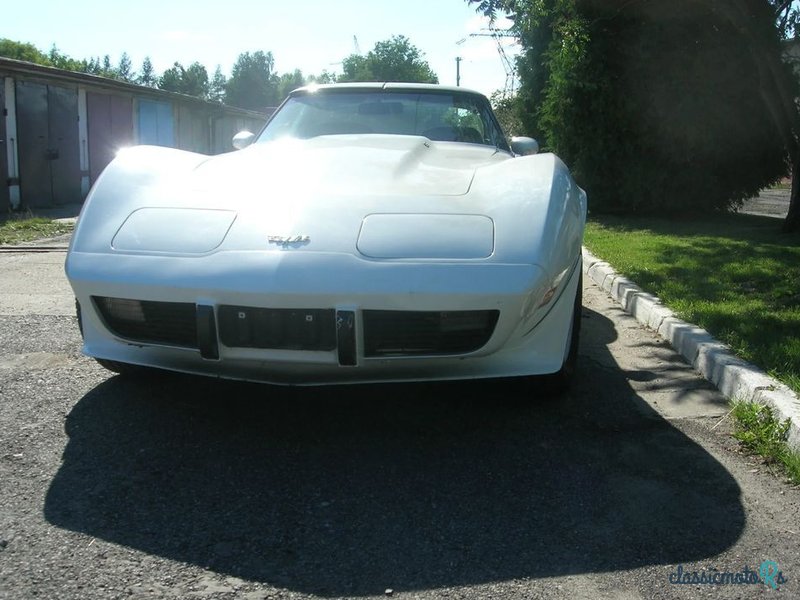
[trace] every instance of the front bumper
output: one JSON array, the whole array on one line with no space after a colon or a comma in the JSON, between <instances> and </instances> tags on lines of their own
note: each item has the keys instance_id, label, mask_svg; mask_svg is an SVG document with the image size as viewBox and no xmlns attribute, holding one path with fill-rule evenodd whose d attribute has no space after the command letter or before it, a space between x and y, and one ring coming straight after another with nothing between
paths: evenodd
<instances>
[{"instance_id":1,"label":"front bumper","mask_svg":"<svg viewBox=\"0 0 800 600\"><path fill-rule=\"evenodd\" d=\"M533 265L424 261L373 261L340 254L225 252L199 257L70 253L66 266L69 280L83 309L84 353L93 357L178 371L235 379L297 385L414 380L439 380L543 374L557 371L563 363L579 272L578 262L554 299L544 306L538 306L548 286L543 270ZM497 311L499 317L489 340L477 350L457 355L368 357L363 336L365 311ZM230 347L219 341L219 307L227 305L280 309L332 309L339 315L352 315L352 360L342 362L341 346L328 350L303 350ZM195 348L133 342L112 334L91 298L99 296L161 302L191 303L203 308L217 350L212 353Z\"/></svg>"}]
</instances>

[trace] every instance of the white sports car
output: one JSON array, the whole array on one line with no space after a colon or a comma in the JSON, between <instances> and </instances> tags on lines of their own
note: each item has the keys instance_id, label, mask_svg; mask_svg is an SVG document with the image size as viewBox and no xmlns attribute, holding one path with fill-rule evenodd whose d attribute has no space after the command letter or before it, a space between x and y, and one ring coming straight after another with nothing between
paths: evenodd
<instances>
[{"instance_id":1,"label":"white sports car","mask_svg":"<svg viewBox=\"0 0 800 600\"><path fill-rule=\"evenodd\" d=\"M125 373L142 366L235 379L290 384L316 384L551 375L551 380L565 384L573 367L578 341L581 304L581 250L587 199L556 155L538 154L535 140L515 137L509 145L485 96L464 89L432 85L377 83L309 87L293 91L257 136L243 131L233 139L240 151L213 157L173 149L139 146L122 151L98 179L84 204L66 261L66 272L77 299L85 353L112 370Z\"/></svg>"}]
</instances>

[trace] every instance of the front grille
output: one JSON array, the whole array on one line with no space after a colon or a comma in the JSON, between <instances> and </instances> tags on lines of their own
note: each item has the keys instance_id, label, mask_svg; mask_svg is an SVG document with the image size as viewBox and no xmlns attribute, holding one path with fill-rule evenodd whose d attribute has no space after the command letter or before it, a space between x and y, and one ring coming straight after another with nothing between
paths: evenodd
<instances>
[{"instance_id":1,"label":"front grille","mask_svg":"<svg viewBox=\"0 0 800 600\"><path fill-rule=\"evenodd\" d=\"M251 348L330 351L337 347L336 338L335 311L331 309L272 309L236 306L219 306L218 311L220 340L225 346Z\"/></svg>"},{"instance_id":2,"label":"front grille","mask_svg":"<svg viewBox=\"0 0 800 600\"><path fill-rule=\"evenodd\" d=\"M498 310L429 312L415 311L387 311L365 310L363 314L365 357L467 354L479 349L487 343L493 332L499 316Z\"/></svg>"},{"instance_id":3,"label":"front grille","mask_svg":"<svg viewBox=\"0 0 800 600\"><path fill-rule=\"evenodd\" d=\"M197 325L195 304L136 300L105 297L93 297L94 303L108 329L117 336L131 341L197 348Z\"/></svg>"}]
</instances>

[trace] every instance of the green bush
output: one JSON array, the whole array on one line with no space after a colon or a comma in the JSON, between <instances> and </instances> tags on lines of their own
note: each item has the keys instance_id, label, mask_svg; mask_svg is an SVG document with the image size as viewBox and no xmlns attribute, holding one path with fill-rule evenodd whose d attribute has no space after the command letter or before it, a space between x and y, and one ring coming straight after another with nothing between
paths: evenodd
<instances>
[{"instance_id":1,"label":"green bush","mask_svg":"<svg viewBox=\"0 0 800 600\"><path fill-rule=\"evenodd\" d=\"M590 209L597 212L683 212L728 210L788 173L786 135L776 115L780 102L770 77L777 73L792 90L796 87L788 69L780 60L780 40L769 5L763 0L747 0L746 30L738 26L724 10L715 10L715 4L684 0L624 3L605 0L522 0L504 3L514 12L515 27L525 50L518 64L521 81L519 100L524 109L523 120L529 134L538 137L545 149L555 151L571 166L579 182L589 193Z\"/></svg>"}]
</instances>

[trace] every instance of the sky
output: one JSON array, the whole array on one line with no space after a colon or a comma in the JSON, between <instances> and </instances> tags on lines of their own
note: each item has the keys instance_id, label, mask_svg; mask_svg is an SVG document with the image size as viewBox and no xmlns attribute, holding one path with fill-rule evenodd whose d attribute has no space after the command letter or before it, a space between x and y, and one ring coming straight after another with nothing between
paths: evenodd
<instances>
[{"instance_id":1,"label":"sky","mask_svg":"<svg viewBox=\"0 0 800 600\"><path fill-rule=\"evenodd\" d=\"M4 6L0 37L31 43L47 52L54 43L61 52L77 59L109 54L115 65L123 52L128 52L137 71L148 55L159 74L177 61L187 66L196 60L206 66L210 77L218 64L227 76L238 55L246 51L272 51L278 74L301 69L304 75L341 71L341 60L356 51L356 40L361 53L366 53L378 42L396 35L404 35L421 51L442 84L456 85L456 57L461 57L461 85L489 94L506 86L506 72L494 38L470 36L488 27L488 20L476 14L474 7L461 0L308 0L301 2L266 0L226 0L205 6L196 0L139 0L135 2L117 2L110 0L41 0L9 2ZM520 50L511 39L505 39L506 53L512 57ZM510 23L502 18L495 25L505 28Z\"/></svg>"}]
</instances>

